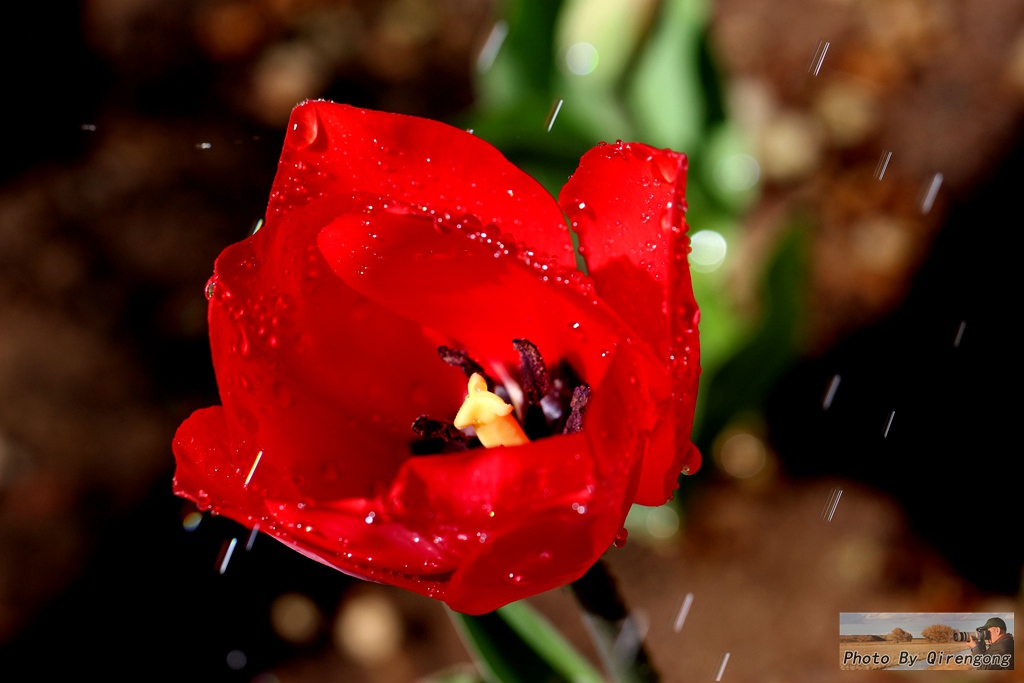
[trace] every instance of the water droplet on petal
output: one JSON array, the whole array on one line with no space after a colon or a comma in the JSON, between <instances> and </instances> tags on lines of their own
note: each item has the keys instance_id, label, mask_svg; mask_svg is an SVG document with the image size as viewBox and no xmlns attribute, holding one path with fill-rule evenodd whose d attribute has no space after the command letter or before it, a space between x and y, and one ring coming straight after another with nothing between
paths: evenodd
<instances>
[{"instance_id":1,"label":"water droplet on petal","mask_svg":"<svg viewBox=\"0 0 1024 683\"><path fill-rule=\"evenodd\" d=\"M236 347L236 351L239 355L244 357L249 355L250 350L250 346L248 338L244 329L240 329L239 331L237 343Z\"/></svg>"},{"instance_id":2,"label":"water droplet on petal","mask_svg":"<svg viewBox=\"0 0 1024 683\"><path fill-rule=\"evenodd\" d=\"M678 160L670 156L664 155L659 155L653 159L653 164L655 172L659 176L665 181L671 183L677 179L680 164Z\"/></svg>"},{"instance_id":3,"label":"water droplet on petal","mask_svg":"<svg viewBox=\"0 0 1024 683\"><path fill-rule=\"evenodd\" d=\"M302 148L310 146L317 138L319 131L319 121L313 106L305 106L296 111L290 128L287 133L287 141L296 148Z\"/></svg>"},{"instance_id":4,"label":"water droplet on petal","mask_svg":"<svg viewBox=\"0 0 1024 683\"><path fill-rule=\"evenodd\" d=\"M207 300L211 300L213 297L218 279L218 275L214 273L209 279L206 284L205 289L205 295Z\"/></svg>"}]
</instances>

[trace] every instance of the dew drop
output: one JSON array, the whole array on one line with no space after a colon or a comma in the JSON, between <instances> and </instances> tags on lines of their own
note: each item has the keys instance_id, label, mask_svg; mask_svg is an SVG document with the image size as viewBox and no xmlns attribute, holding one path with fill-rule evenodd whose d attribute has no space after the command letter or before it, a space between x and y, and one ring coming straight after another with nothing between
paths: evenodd
<instances>
[{"instance_id":1,"label":"dew drop","mask_svg":"<svg viewBox=\"0 0 1024 683\"><path fill-rule=\"evenodd\" d=\"M621 548L625 546L627 541L628 533L628 529L622 528L617 534L613 542L613 546L617 548Z\"/></svg>"},{"instance_id":2,"label":"dew drop","mask_svg":"<svg viewBox=\"0 0 1024 683\"><path fill-rule=\"evenodd\" d=\"M317 138L319 131L319 124L315 109L311 106L306 106L301 108L296 111L290 128L287 133L287 141L296 148L302 148L310 146Z\"/></svg>"},{"instance_id":3,"label":"dew drop","mask_svg":"<svg viewBox=\"0 0 1024 683\"><path fill-rule=\"evenodd\" d=\"M675 158L660 155L653 160L654 171L665 181L671 183L675 181L678 175L679 167L679 163Z\"/></svg>"},{"instance_id":4,"label":"dew drop","mask_svg":"<svg viewBox=\"0 0 1024 683\"><path fill-rule=\"evenodd\" d=\"M205 295L207 300L211 300L214 294L218 280L218 275L214 273L208 280L205 287Z\"/></svg>"},{"instance_id":5,"label":"dew drop","mask_svg":"<svg viewBox=\"0 0 1024 683\"><path fill-rule=\"evenodd\" d=\"M250 345L247 334L244 329L240 329L239 331L236 350L239 355L244 357L249 355L250 351Z\"/></svg>"}]
</instances>

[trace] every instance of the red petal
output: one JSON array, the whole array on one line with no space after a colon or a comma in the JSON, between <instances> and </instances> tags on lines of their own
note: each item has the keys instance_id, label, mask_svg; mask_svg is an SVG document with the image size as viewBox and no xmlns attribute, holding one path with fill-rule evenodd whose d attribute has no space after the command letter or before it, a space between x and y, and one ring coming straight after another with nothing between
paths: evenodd
<instances>
[{"instance_id":1,"label":"red petal","mask_svg":"<svg viewBox=\"0 0 1024 683\"><path fill-rule=\"evenodd\" d=\"M659 505L672 495L680 468L696 471L701 457L690 441L699 375L698 309L694 299L687 261L689 247L684 216L685 208L686 156L667 150L658 150L639 143L619 143L592 148L581 160L580 166L560 193L559 202L580 238L581 249L598 293L651 347L671 373L674 399L661 433L649 449L645 461L637 503Z\"/></svg>"},{"instance_id":2,"label":"red petal","mask_svg":"<svg viewBox=\"0 0 1024 683\"><path fill-rule=\"evenodd\" d=\"M323 201L280 217L248 240L228 248L217 260L215 285L209 313L213 358L231 442L238 445L240 463L247 471L261 451L263 455L250 484L269 487L267 495L280 499L279 478L266 476L268 466L278 467L303 496L314 499L374 496L385 488L409 453L412 421L422 413L445 415L463 398L464 380L460 373L444 365L437 356L437 340L427 336L421 328L357 294L334 276L315 247L315 237L324 217L344 208ZM374 451L374 458L350 456Z\"/></svg>"},{"instance_id":3,"label":"red petal","mask_svg":"<svg viewBox=\"0 0 1024 683\"><path fill-rule=\"evenodd\" d=\"M319 502L301 507L272 500L267 501L268 512L280 529L274 534L284 542L315 554L320 560L353 575L378 581L381 571L428 578L437 577L446 580L462 559L458 547L444 543L445 539L424 533L417 528L422 525L407 526L404 520L390 520L382 513L378 502L361 499Z\"/></svg>"},{"instance_id":4,"label":"red petal","mask_svg":"<svg viewBox=\"0 0 1024 683\"><path fill-rule=\"evenodd\" d=\"M219 406L196 410L176 431L172 447L176 460L176 468L173 487L175 494L192 499L203 510L210 508L215 500L218 508L234 519L247 517L250 505L249 497L243 487L233 485L233 481L243 481L245 474L241 467L230 467L232 460L232 447L227 432L223 409Z\"/></svg>"},{"instance_id":5,"label":"red petal","mask_svg":"<svg viewBox=\"0 0 1024 683\"><path fill-rule=\"evenodd\" d=\"M575 258L565 219L553 199L541 185L505 159L496 148L466 131L432 120L361 109L325 101L307 101L293 110L268 210L268 221L278 214L327 196L352 196L365 194L374 198L373 206L398 204L454 217L470 214L484 225L493 224L496 234L506 234L555 260L561 267L574 268Z\"/></svg>"},{"instance_id":6,"label":"red petal","mask_svg":"<svg viewBox=\"0 0 1024 683\"><path fill-rule=\"evenodd\" d=\"M454 610L477 614L577 579L610 547L633 501L645 437L654 419L647 378L656 386L658 379L645 376L646 362L627 346L617 354L586 412L583 431L569 436L550 437L524 446L471 451L461 456L439 456L407 460L388 497L391 516L430 525L428 533L447 539L447 546L465 558L450 580L445 599Z\"/></svg>"},{"instance_id":7,"label":"red petal","mask_svg":"<svg viewBox=\"0 0 1024 683\"><path fill-rule=\"evenodd\" d=\"M519 359L511 340L522 337L533 342L545 358L567 360L587 382L600 383L611 355L619 344L631 344L626 335L629 331L611 311L592 295L588 286L576 274L568 275L552 266L529 265L483 235L467 235L461 230L441 229L424 217L376 211L363 214L347 214L338 218L321 232L318 243L330 266L349 286L381 305L455 340L479 361L514 367Z\"/></svg>"},{"instance_id":8,"label":"red petal","mask_svg":"<svg viewBox=\"0 0 1024 683\"><path fill-rule=\"evenodd\" d=\"M675 306L658 288L678 275L666 266L665 279L615 273L616 258L595 267L613 309L577 274L563 217L546 192L481 140L444 124L311 101L294 111L264 229L225 251L217 261L209 316L213 358L224 407L198 411L177 430L175 492L247 525L265 531L310 557L356 576L404 587L448 602L454 609L477 614L578 578L610 546L631 504L660 494L678 470L672 419L679 407L670 395L681 386L667 371L687 370L673 360L675 323L646 321L639 313L651 297ZM461 402L466 379L436 358L440 342L460 346L500 377L519 360L511 340L531 339L546 358L566 361L595 389L580 433L518 447L410 459L411 421L421 413L447 418ZM607 175L608 189L630 197L631 175L617 178L589 154L578 177ZM643 304L631 310L623 284L643 289ZM665 247L687 246L682 236Z\"/></svg>"}]
</instances>

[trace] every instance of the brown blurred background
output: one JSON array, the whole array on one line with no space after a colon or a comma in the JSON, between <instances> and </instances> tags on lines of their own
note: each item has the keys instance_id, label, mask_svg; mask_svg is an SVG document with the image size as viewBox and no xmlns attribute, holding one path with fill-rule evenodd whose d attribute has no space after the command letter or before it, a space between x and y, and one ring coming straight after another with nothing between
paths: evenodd
<instances>
[{"instance_id":1,"label":"brown blurred background","mask_svg":"<svg viewBox=\"0 0 1024 683\"><path fill-rule=\"evenodd\" d=\"M754 331L701 385L708 405L698 438L706 461L667 513L637 510L626 547L607 556L666 681L712 680L726 651L730 681L818 681L835 679L839 611L1011 611L1020 603L1022 561L1015 470L1020 359L1010 325L1021 168L1020 128L1024 89L1024 3L1016 0L720 0L710 3L709 43L718 63L729 116L746 135L759 166L759 196L741 218L742 234L728 254L721 296ZM28 5L1 48L6 105L0 114L8 137L0 168L0 677L29 680L96 674L108 680L415 681L470 661L442 607L424 598L347 579L261 536L222 566L224 543L247 535L224 520L189 516L194 510L171 494L173 430L193 410L218 401L207 345L203 288L219 250L245 236L264 210L289 109L308 96L452 121L472 110L482 78L478 56L509 5L482 0L85 0ZM804 230L802 309L795 355L773 356L768 259L795 220ZM534 600L587 654L594 656L570 596L559 590ZM675 615L688 592L695 597L684 631L674 631ZM749 395L768 357L780 370ZM655 0L635 0L636 12L650 12Z\"/></svg>"}]
</instances>

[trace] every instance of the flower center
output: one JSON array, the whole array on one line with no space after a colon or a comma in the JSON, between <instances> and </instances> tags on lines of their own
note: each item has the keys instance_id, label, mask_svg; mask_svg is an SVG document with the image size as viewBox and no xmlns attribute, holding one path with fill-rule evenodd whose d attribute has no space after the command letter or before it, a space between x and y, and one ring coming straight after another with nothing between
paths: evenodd
<instances>
[{"instance_id":1,"label":"flower center","mask_svg":"<svg viewBox=\"0 0 1024 683\"><path fill-rule=\"evenodd\" d=\"M414 422L411 429L422 440L412 445L413 453L419 455L443 453L479 446L487 447L523 445L535 439L559 433L570 434L581 430L583 412L590 396L590 386L580 381L570 366L562 362L552 377L537 347L527 339L514 339L513 344L520 356L518 385L510 388L497 383L486 374L485 370L464 351L443 346L438 349L440 359L447 364L461 369L468 378L468 393L453 422L437 420L421 414ZM510 400L513 393L521 397L520 421ZM461 430L472 428L476 437L471 437Z\"/></svg>"},{"instance_id":2,"label":"flower center","mask_svg":"<svg viewBox=\"0 0 1024 683\"><path fill-rule=\"evenodd\" d=\"M468 394L453 423L460 430L472 426L478 438L483 446L489 448L497 446L514 446L529 443L529 439L513 415L514 407L495 394L487 390L487 382L480 373L473 373L468 382Z\"/></svg>"}]
</instances>

